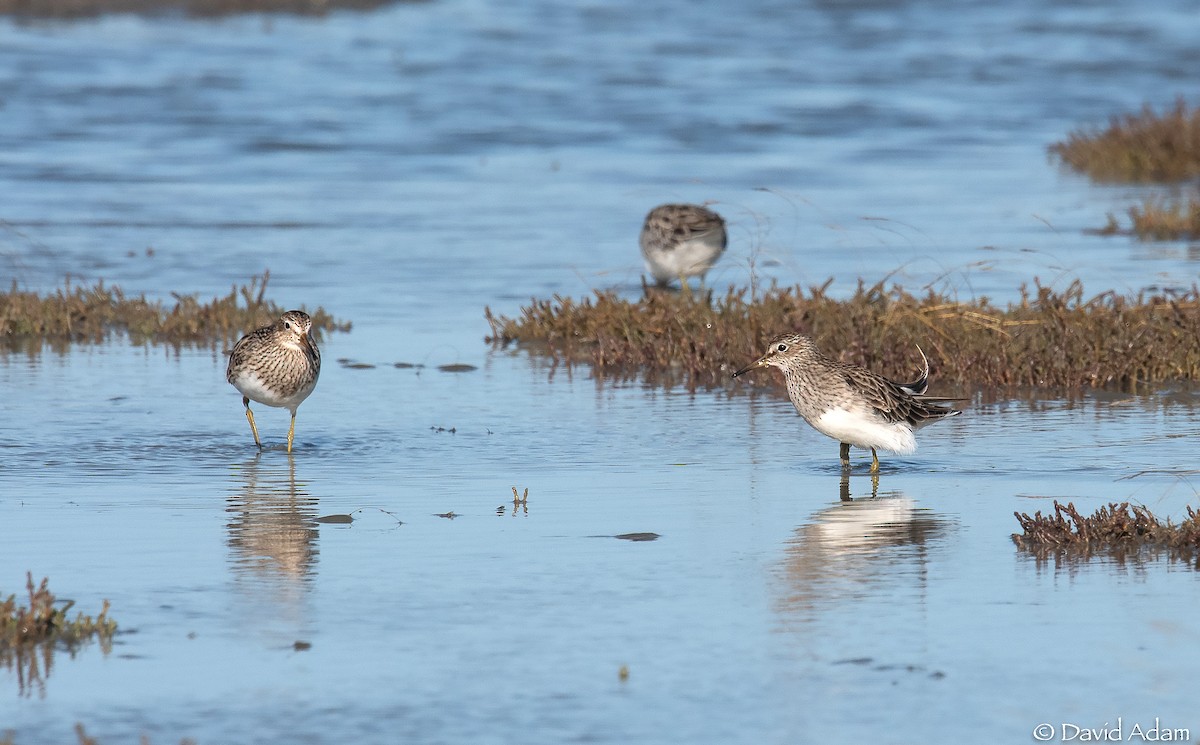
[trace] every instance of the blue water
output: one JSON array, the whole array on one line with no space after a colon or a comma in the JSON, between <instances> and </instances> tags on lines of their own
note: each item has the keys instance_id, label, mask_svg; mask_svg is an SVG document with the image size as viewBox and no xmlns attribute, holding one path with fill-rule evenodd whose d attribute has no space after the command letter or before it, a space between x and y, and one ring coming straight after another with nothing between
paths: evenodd
<instances>
[{"instance_id":1,"label":"blue water","mask_svg":"<svg viewBox=\"0 0 1200 745\"><path fill-rule=\"evenodd\" d=\"M40 291L95 278L161 299L178 290L212 297L270 267L269 296L285 306L323 306L355 327L325 340L321 385L298 412L296 453L283 452L287 412L259 408L265 452L256 454L220 349L163 350L116 343L0 358L0 593L20 592L28 569L90 613L107 597L123 631L113 650L60 654L39 687L21 689L15 670L0 671L0 726L20 744L73 742L76 721L101 742L426 742L1028 742L1036 724L1179 726L1200 734L1189 672L1199 660L1195 570L1182 561L1042 563L1012 546L1013 513L1132 500L1177 520L1196 497L1194 442L1200 411L1190 391L970 403L965 415L922 431L919 454L888 458L874 488L862 452L843 485L833 443L803 426L786 401L731 388L692 395L563 370L520 351L488 349L483 307L513 315L529 297L639 291L638 226L657 202L711 200L730 222L731 246L708 282L832 283L834 294L883 278L1008 301L1032 278L1096 290L1192 285L1200 253L1185 243L1146 244L1085 234L1146 191L1091 184L1049 162L1044 148L1071 130L1186 93L1199 63L1200 20L1189 3L770 3L720 5L432 2L317 18L141 19L0 24L0 282ZM479 366L466 374L437 371L453 361ZM661 535L641 543L612 537L634 531ZM351 525L316 522L352 512ZM378 365L350 370L338 357ZM514 508L512 486L530 495Z\"/></svg>"}]
</instances>

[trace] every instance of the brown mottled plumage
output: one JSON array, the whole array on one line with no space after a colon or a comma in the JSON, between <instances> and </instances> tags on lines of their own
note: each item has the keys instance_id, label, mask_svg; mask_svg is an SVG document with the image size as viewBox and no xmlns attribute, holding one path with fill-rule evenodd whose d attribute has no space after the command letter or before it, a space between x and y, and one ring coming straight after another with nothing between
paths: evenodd
<instances>
[{"instance_id":1,"label":"brown mottled plumage","mask_svg":"<svg viewBox=\"0 0 1200 745\"><path fill-rule=\"evenodd\" d=\"M262 445L249 404L250 400L274 407L287 408L291 414L291 424L288 435L288 453L292 450L296 412L298 407L314 390L320 373L321 359L319 350L311 335L311 318L303 311L293 310L285 313L272 325L260 328L244 336L235 346L230 357L226 375L228 381L243 394L243 402L256 444L261 449Z\"/></svg>"},{"instance_id":2,"label":"brown mottled plumage","mask_svg":"<svg viewBox=\"0 0 1200 745\"><path fill-rule=\"evenodd\" d=\"M724 220L715 212L699 205L685 204L664 204L655 208L647 215L640 236L640 246L647 268L658 284L664 286L674 279L679 279L685 288L688 276L703 277L726 249L727 238Z\"/></svg>"},{"instance_id":3,"label":"brown mottled plumage","mask_svg":"<svg viewBox=\"0 0 1200 745\"><path fill-rule=\"evenodd\" d=\"M876 448L900 454L910 454L916 451L915 430L935 421L962 413L947 405L955 399L926 396L929 369L927 359L922 375L913 383L897 383L860 366L843 363L825 356L816 347L811 338L800 334L783 334L772 339L765 354L753 363L734 373L734 378L759 367L772 366L782 369L790 397L798 413L816 430L839 441L843 467L849 467L849 449L851 445L872 450L872 473L879 472Z\"/></svg>"}]
</instances>

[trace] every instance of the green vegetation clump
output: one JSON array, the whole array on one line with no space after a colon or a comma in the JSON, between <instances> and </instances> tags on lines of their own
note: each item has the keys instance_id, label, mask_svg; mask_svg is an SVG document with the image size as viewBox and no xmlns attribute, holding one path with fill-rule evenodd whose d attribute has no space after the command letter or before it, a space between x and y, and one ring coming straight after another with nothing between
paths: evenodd
<instances>
[{"instance_id":1,"label":"green vegetation clump","mask_svg":"<svg viewBox=\"0 0 1200 745\"><path fill-rule=\"evenodd\" d=\"M51 641L62 643L69 647L74 646L95 636L102 641L110 641L117 624L107 617L109 602L105 601L101 611L94 619L81 613L72 622L67 615L75 601L66 600L60 608L54 594L48 591L48 577L35 587L31 573L27 573L27 589L30 603L28 607L17 604L16 595L10 595L0 606L0 649Z\"/></svg>"},{"instance_id":2,"label":"green vegetation clump","mask_svg":"<svg viewBox=\"0 0 1200 745\"><path fill-rule=\"evenodd\" d=\"M69 600L60 602L48 589L48 577L35 586L31 573L27 573L28 606L19 605L15 593L0 603L0 665L7 669L16 669L21 693L25 693L35 687L44 691L44 677L48 676L52 667L54 648L64 648L72 654L84 643L96 639L106 655L111 649L111 642L117 628L117 623L108 617L109 604L106 599L99 614L94 617L79 613L73 620L67 615L75 602Z\"/></svg>"},{"instance_id":3,"label":"green vegetation clump","mask_svg":"<svg viewBox=\"0 0 1200 745\"><path fill-rule=\"evenodd\" d=\"M1191 109L1179 98L1173 109L1159 115L1147 104L1140 113L1113 117L1107 130L1085 129L1071 132L1065 141L1050 145L1049 151L1070 167L1099 182L1174 182L1200 177L1200 108Z\"/></svg>"},{"instance_id":4,"label":"green vegetation clump","mask_svg":"<svg viewBox=\"0 0 1200 745\"><path fill-rule=\"evenodd\" d=\"M633 301L602 290L580 301L558 296L548 300L533 300L515 319L484 312L492 330L487 340L497 346L516 344L532 353L546 355L556 363L589 362L598 376L625 377L640 375L652 382L708 388L728 385L730 374L762 354L772 335L798 330L810 335L827 355L904 380L921 368L918 344L928 357L935 386L1037 387L1067 389L1102 387L1132 390L1147 382L1200 379L1200 289L1125 296L1111 291L1088 298L1079 281L1060 291L1037 284L1033 290L1023 287L1020 301L1001 309L984 298L964 302L932 289L919 296L898 287L860 284L852 296L841 301L826 294L827 286L809 288L771 288L753 300L747 290L732 288L719 299L652 291ZM781 386L779 375L758 375L747 382Z\"/></svg>"},{"instance_id":5,"label":"green vegetation clump","mask_svg":"<svg viewBox=\"0 0 1200 745\"><path fill-rule=\"evenodd\" d=\"M1188 506L1186 519L1177 525L1161 520L1144 507L1127 503L1112 503L1087 517L1081 515L1072 503L1064 505L1054 500L1054 515L1013 513L1024 531L1011 537L1019 548L1044 558L1051 554L1085 557L1101 552L1121 556L1147 549L1168 551L1175 557L1192 558L1200 547L1200 513Z\"/></svg>"},{"instance_id":6,"label":"green vegetation clump","mask_svg":"<svg viewBox=\"0 0 1200 745\"><path fill-rule=\"evenodd\" d=\"M1122 229L1117 218L1109 212L1107 225L1098 232L1105 235L1109 235L1127 232L1142 240L1191 240L1200 238L1200 198L1192 196L1185 201L1177 200L1171 201L1161 197L1150 197L1145 199L1141 205L1134 205L1127 210L1132 224L1128 230Z\"/></svg>"},{"instance_id":7,"label":"green vegetation clump","mask_svg":"<svg viewBox=\"0 0 1200 745\"><path fill-rule=\"evenodd\" d=\"M271 323L288 309L263 299L270 273L265 271L261 276L251 278L249 284L232 288L230 294L202 304L197 296L172 293L175 303L169 308L157 301L150 301L144 295L129 297L118 287L107 286L101 281L89 287L73 286L69 280L55 294L44 296L19 290L15 280L9 292L0 292L0 347L36 351L45 340L59 347L71 342L102 342L115 333L125 333L134 343L203 344L234 340L253 328ZM310 313L315 334L319 337L322 331L349 331L350 323L336 320L321 307Z\"/></svg>"}]
</instances>

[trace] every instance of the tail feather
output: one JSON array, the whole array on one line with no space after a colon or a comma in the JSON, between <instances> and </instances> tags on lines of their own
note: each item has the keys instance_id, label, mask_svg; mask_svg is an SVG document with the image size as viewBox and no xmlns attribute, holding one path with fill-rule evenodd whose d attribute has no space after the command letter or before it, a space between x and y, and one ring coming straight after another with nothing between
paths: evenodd
<instances>
[{"instance_id":1,"label":"tail feather","mask_svg":"<svg viewBox=\"0 0 1200 745\"><path fill-rule=\"evenodd\" d=\"M923 362L923 371L917 380L909 383L897 383L899 387L911 395L916 396L922 396L928 388L928 378L930 371L929 364L927 359L920 347L916 345L919 353L921 354Z\"/></svg>"}]
</instances>

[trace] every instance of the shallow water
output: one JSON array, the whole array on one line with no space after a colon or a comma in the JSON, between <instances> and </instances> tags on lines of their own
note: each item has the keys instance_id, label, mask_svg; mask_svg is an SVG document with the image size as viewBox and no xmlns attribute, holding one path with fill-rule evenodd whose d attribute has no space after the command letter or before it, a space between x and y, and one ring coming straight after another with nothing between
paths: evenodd
<instances>
[{"instance_id":1,"label":"shallow water","mask_svg":"<svg viewBox=\"0 0 1200 745\"><path fill-rule=\"evenodd\" d=\"M1195 498L1196 396L1188 392L972 404L965 415L923 431L918 455L888 458L874 490L861 452L843 483L835 444L805 428L785 401L740 389L694 394L600 381L484 344L483 306L511 315L527 297L613 287L638 292L637 230L646 209L663 200L713 200L731 222L732 245L709 282L825 282L838 293L891 272L909 288L931 283L1007 301L1032 277L1104 290L1192 284L1199 254L1186 244L1146 245L1083 234L1140 192L1092 185L1047 163L1044 147L1074 127L1172 97L1196 69L1199 20L1185 2L1099 8L1073 3L774 4L763 0L715 10L697 5L427 3L325 18L135 19L0 25L1 279L49 291L67 274L165 298L174 290L215 295L269 266L272 297L284 305L324 306L356 327L324 341L322 383L298 413L296 453L283 453L287 412L257 409L267 450L257 456L219 350L149 350L122 343L0 358L0 591L19 591L27 568L90 613L107 597L123 630L112 653L60 654L42 686L20 691L15 671L0 672L0 725L23 743L67 743L77 720L103 742L203 742L802 742L1027 741L1037 723L1189 727L1198 734L1189 672L1198 660L1194 569L1172 561L1041 563L1013 548L1014 516L1072 499L1083 511L1129 498L1176 519ZM438 372L455 361L479 366L469 373ZM625 533L659 533L655 541L617 540ZM353 512L351 525L316 520ZM339 357L377 365L352 370Z\"/></svg>"}]
</instances>

